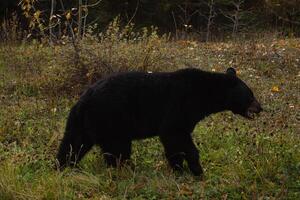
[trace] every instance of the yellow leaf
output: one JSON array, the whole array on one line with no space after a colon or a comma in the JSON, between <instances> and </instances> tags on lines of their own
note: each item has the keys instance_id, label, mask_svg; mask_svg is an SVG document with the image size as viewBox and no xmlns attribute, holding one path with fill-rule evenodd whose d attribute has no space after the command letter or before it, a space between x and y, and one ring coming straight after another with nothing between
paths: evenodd
<instances>
[{"instance_id":1,"label":"yellow leaf","mask_svg":"<svg viewBox=\"0 0 300 200\"><path fill-rule=\"evenodd\" d=\"M193 193L192 189L187 185L183 184L180 188L179 193L181 195L191 196Z\"/></svg>"},{"instance_id":2,"label":"yellow leaf","mask_svg":"<svg viewBox=\"0 0 300 200\"><path fill-rule=\"evenodd\" d=\"M273 92L280 92L280 90L278 86L273 86L271 90Z\"/></svg>"},{"instance_id":3,"label":"yellow leaf","mask_svg":"<svg viewBox=\"0 0 300 200\"><path fill-rule=\"evenodd\" d=\"M69 11L66 15L66 19L69 20L71 19L71 13Z\"/></svg>"},{"instance_id":4,"label":"yellow leaf","mask_svg":"<svg viewBox=\"0 0 300 200\"><path fill-rule=\"evenodd\" d=\"M34 13L34 18L37 19L39 19L41 14L41 12L42 11L38 10Z\"/></svg>"}]
</instances>

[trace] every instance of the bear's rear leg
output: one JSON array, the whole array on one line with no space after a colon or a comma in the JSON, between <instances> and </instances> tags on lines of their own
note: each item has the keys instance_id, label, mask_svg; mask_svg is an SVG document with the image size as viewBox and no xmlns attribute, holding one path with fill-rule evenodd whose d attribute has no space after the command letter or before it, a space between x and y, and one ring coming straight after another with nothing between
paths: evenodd
<instances>
[{"instance_id":1,"label":"bear's rear leg","mask_svg":"<svg viewBox=\"0 0 300 200\"><path fill-rule=\"evenodd\" d=\"M130 140L126 141L126 140L119 139L118 141L109 141L103 142L100 146L102 150L105 161L106 162L108 166L114 167L118 167L120 166L130 159L131 151L131 142Z\"/></svg>"},{"instance_id":2,"label":"bear's rear leg","mask_svg":"<svg viewBox=\"0 0 300 200\"><path fill-rule=\"evenodd\" d=\"M66 133L60 145L59 150L57 155L58 165L59 168L62 169L68 166L75 166L91 148L94 144L87 139L88 138L83 139L82 135L77 135L69 133Z\"/></svg>"}]
</instances>

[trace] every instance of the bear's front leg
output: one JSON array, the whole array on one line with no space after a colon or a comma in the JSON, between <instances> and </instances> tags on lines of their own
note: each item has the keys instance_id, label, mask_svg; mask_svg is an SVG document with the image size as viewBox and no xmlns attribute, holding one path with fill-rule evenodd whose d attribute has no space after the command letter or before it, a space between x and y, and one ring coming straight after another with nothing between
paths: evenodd
<instances>
[{"instance_id":1,"label":"bear's front leg","mask_svg":"<svg viewBox=\"0 0 300 200\"><path fill-rule=\"evenodd\" d=\"M203 174L203 170L199 162L199 154L198 150L192 140L191 135L185 137L184 144L185 145L184 148L185 158L188 164L188 166L192 173L196 176L200 176Z\"/></svg>"},{"instance_id":2,"label":"bear's front leg","mask_svg":"<svg viewBox=\"0 0 300 200\"><path fill-rule=\"evenodd\" d=\"M109 139L102 141L102 145L101 143L100 146L102 149L103 155L106 162L108 166L113 167L118 167L124 164L128 161L130 160L131 150L131 140L125 138L122 138L118 139L114 139L116 140Z\"/></svg>"},{"instance_id":3,"label":"bear's front leg","mask_svg":"<svg viewBox=\"0 0 300 200\"><path fill-rule=\"evenodd\" d=\"M199 156L198 151L193 142L190 134L183 135L173 134L175 135L171 135L167 134L169 135L162 135L161 134L160 139L165 149L166 158L167 158L170 165L173 169L178 170L182 170L183 166L183 161L185 158L191 171L195 176L200 176L204 173L203 172L202 168L199 162Z\"/></svg>"},{"instance_id":4,"label":"bear's front leg","mask_svg":"<svg viewBox=\"0 0 300 200\"><path fill-rule=\"evenodd\" d=\"M171 138L167 135L162 135L161 134L160 139L164 147L165 153L165 155L171 168L176 171L181 172L182 172L183 168L184 154L182 150L178 144L178 142L175 138Z\"/></svg>"}]
</instances>

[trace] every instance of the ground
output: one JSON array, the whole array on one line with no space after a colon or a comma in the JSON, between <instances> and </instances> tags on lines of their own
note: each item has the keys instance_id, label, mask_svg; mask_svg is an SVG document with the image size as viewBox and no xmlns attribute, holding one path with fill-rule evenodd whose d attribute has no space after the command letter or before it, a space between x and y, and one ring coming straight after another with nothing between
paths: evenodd
<instances>
[{"instance_id":1,"label":"ground","mask_svg":"<svg viewBox=\"0 0 300 200\"><path fill-rule=\"evenodd\" d=\"M155 43L151 48L159 52L160 58L154 52L151 56L155 62L149 64L147 70L173 70L163 67L158 69L152 66L172 66L176 69L188 64L207 70L224 71L230 64L238 69L238 74L253 90L265 110L258 119L250 121L227 112L211 116L198 124L193 135L199 150L205 175L202 181L196 179L188 172L181 176L172 173L165 161L161 145L157 138L134 142L132 159L136 166L135 170L127 168L120 170L106 168L98 149L94 148L79 165L79 169L70 169L60 172L53 169L55 154L60 140L63 134L66 118L70 108L79 96L68 93L68 80L61 81L57 77L64 76L53 69L63 66L57 56L53 61L53 55L58 49L34 45L1 46L0 56L0 199L146 199L300 199L300 131L299 127L300 45L300 39L285 39L271 38L267 40L226 42L222 43L201 43L186 41L165 43L163 47ZM125 55L126 51L116 62L125 62L130 66L131 58ZM132 63L146 62L132 59ZM56 86L60 84L66 87Z\"/></svg>"}]
</instances>

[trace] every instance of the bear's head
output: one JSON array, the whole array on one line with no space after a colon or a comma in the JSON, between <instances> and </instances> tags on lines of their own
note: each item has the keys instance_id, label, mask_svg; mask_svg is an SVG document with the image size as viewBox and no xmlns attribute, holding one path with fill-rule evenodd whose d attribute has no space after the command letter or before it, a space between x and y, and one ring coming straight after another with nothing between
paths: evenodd
<instances>
[{"instance_id":1,"label":"bear's head","mask_svg":"<svg viewBox=\"0 0 300 200\"><path fill-rule=\"evenodd\" d=\"M238 114L249 119L253 119L254 115L259 113L263 110L259 102L258 102L250 88L241 80L236 76L236 72L234 68L228 68L226 72L226 74L227 74L232 77L233 81L233 83L228 91L228 102L229 110L231 110L234 114Z\"/></svg>"}]
</instances>

